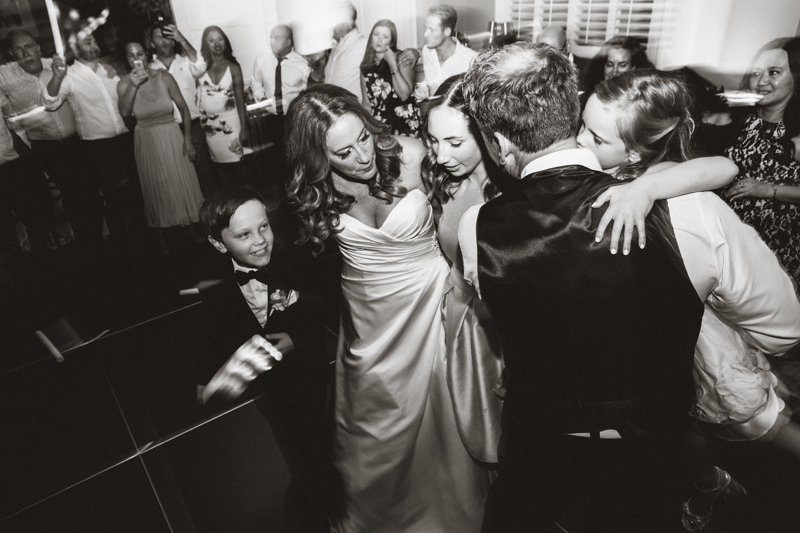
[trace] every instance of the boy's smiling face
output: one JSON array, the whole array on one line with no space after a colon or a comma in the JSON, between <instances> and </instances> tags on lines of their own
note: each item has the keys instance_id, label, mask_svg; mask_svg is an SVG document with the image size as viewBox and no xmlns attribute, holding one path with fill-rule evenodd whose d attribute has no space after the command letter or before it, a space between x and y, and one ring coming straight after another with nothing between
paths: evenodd
<instances>
[{"instance_id":1,"label":"boy's smiling face","mask_svg":"<svg viewBox=\"0 0 800 533\"><path fill-rule=\"evenodd\" d=\"M264 268L269 264L271 255L274 238L267 215L266 207L259 200L249 200L237 208L230 220L229 225L221 231L222 242L218 241L209 236L209 240L220 253L229 253L238 264L244 267L259 269Z\"/></svg>"}]
</instances>

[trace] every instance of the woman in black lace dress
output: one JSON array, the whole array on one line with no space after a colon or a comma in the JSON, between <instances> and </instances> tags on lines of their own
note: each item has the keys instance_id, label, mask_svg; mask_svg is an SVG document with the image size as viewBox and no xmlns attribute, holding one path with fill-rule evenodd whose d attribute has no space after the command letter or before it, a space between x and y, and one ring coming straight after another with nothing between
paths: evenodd
<instances>
[{"instance_id":1,"label":"woman in black lace dress","mask_svg":"<svg viewBox=\"0 0 800 533\"><path fill-rule=\"evenodd\" d=\"M368 108L377 119L391 126L394 134L416 136L420 126L420 112L413 94L414 86L414 64L409 61L404 62L397 59L400 54L397 50L397 32L394 23L386 19L377 22L373 27L361 66L362 104Z\"/></svg>"},{"instance_id":2,"label":"woman in black lace dress","mask_svg":"<svg viewBox=\"0 0 800 533\"><path fill-rule=\"evenodd\" d=\"M800 94L800 38L774 40L760 51L745 79L744 88L762 96L755 109L740 124L738 136L724 153L740 167L740 174L725 194L731 206L744 222L754 227L796 282L800 281L800 190Z\"/></svg>"}]
</instances>

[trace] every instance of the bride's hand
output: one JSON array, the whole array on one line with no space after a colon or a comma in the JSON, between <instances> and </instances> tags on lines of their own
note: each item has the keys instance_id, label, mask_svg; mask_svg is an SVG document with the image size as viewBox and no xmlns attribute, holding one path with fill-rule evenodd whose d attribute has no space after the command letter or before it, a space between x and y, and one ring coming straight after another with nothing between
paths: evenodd
<instances>
[{"instance_id":1,"label":"bride's hand","mask_svg":"<svg viewBox=\"0 0 800 533\"><path fill-rule=\"evenodd\" d=\"M613 221L614 223L610 239L611 254L616 254L618 247L620 234L623 234L623 254L627 255L630 251L634 227L637 231L639 247L644 248L646 243L645 224L645 218L652 208L654 201L643 187L636 187L636 181L622 185L609 187L597 199L591 206L596 209L608 202L609 205L602 217L598 226L595 237L596 243L601 241L608 225Z\"/></svg>"}]
</instances>

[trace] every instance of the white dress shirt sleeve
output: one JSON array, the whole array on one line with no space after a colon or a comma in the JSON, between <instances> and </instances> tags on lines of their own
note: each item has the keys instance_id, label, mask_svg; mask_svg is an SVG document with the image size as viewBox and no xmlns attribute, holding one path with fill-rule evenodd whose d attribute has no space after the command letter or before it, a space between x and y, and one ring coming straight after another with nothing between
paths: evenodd
<instances>
[{"instance_id":1,"label":"white dress shirt sleeve","mask_svg":"<svg viewBox=\"0 0 800 533\"><path fill-rule=\"evenodd\" d=\"M252 76L250 86L253 97L256 102L266 99L266 93L264 89L262 78L262 74L259 57L254 62Z\"/></svg>"},{"instance_id":2,"label":"white dress shirt sleeve","mask_svg":"<svg viewBox=\"0 0 800 533\"><path fill-rule=\"evenodd\" d=\"M54 96L49 95L46 84L43 89L44 101L44 107L48 110L52 111L59 108L72 92L73 83L72 77L68 72L61 84L58 95Z\"/></svg>"},{"instance_id":3,"label":"white dress shirt sleeve","mask_svg":"<svg viewBox=\"0 0 800 533\"><path fill-rule=\"evenodd\" d=\"M731 209L724 205L722 209L718 209L719 218L714 221L719 225L718 231L724 235L724 241L717 246L714 259L719 273L719 278L708 299L709 305L726 318L738 326L746 335L750 344L773 356L779 356L800 342L800 305L789 276L783 270L774 254L751 227L742 223ZM711 193L706 193L714 203L723 204L722 200Z\"/></svg>"},{"instance_id":4,"label":"white dress shirt sleeve","mask_svg":"<svg viewBox=\"0 0 800 533\"><path fill-rule=\"evenodd\" d=\"M776 258L752 228L742 223L731 209L713 193L697 193L669 200L670 213L676 236L687 271L700 297L706 300L702 326L695 351L695 379L700 392L694 414L699 418L717 424L717 434L728 440L753 440L765 435L776 422L784 404L774 392L777 381L770 371L764 354L780 356L800 341L800 306L788 276L781 268Z\"/></svg>"},{"instance_id":5,"label":"white dress shirt sleeve","mask_svg":"<svg viewBox=\"0 0 800 533\"><path fill-rule=\"evenodd\" d=\"M197 60L193 62L187 57L187 63L190 74L195 78L201 77L207 70L207 65L201 53L197 53Z\"/></svg>"}]
</instances>

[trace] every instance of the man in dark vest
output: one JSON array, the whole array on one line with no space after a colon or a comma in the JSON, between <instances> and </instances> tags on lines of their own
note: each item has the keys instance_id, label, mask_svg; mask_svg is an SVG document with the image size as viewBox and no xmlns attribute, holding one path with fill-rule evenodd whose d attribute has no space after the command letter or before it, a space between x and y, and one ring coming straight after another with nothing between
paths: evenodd
<instances>
[{"instance_id":1,"label":"man in dark vest","mask_svg":"<svg viewBox=\"0 0 800 533\"><path fill-rule=\"evenodd\" d=\"M484 532L580 531L585 532L658 532L678 524L681 443L693 397L692 358L704 308L686 274L665 204L657 204L647 219L648 245L625 256L610 254L608 237L597 243L593 237L603 210L590 208L597 195L618 181L603 173L592 153L578 149L575 138L580 114L575 70L566 57L546 45L520 43L482 52L472 64L465 78L465 94L492 159L517 182L488 204L470 209L463 217L459 233L467 279L473 283L501 330L508 373L500 450L500 474L490 493L484 524Z\"/></svg>"}]
</instances>

